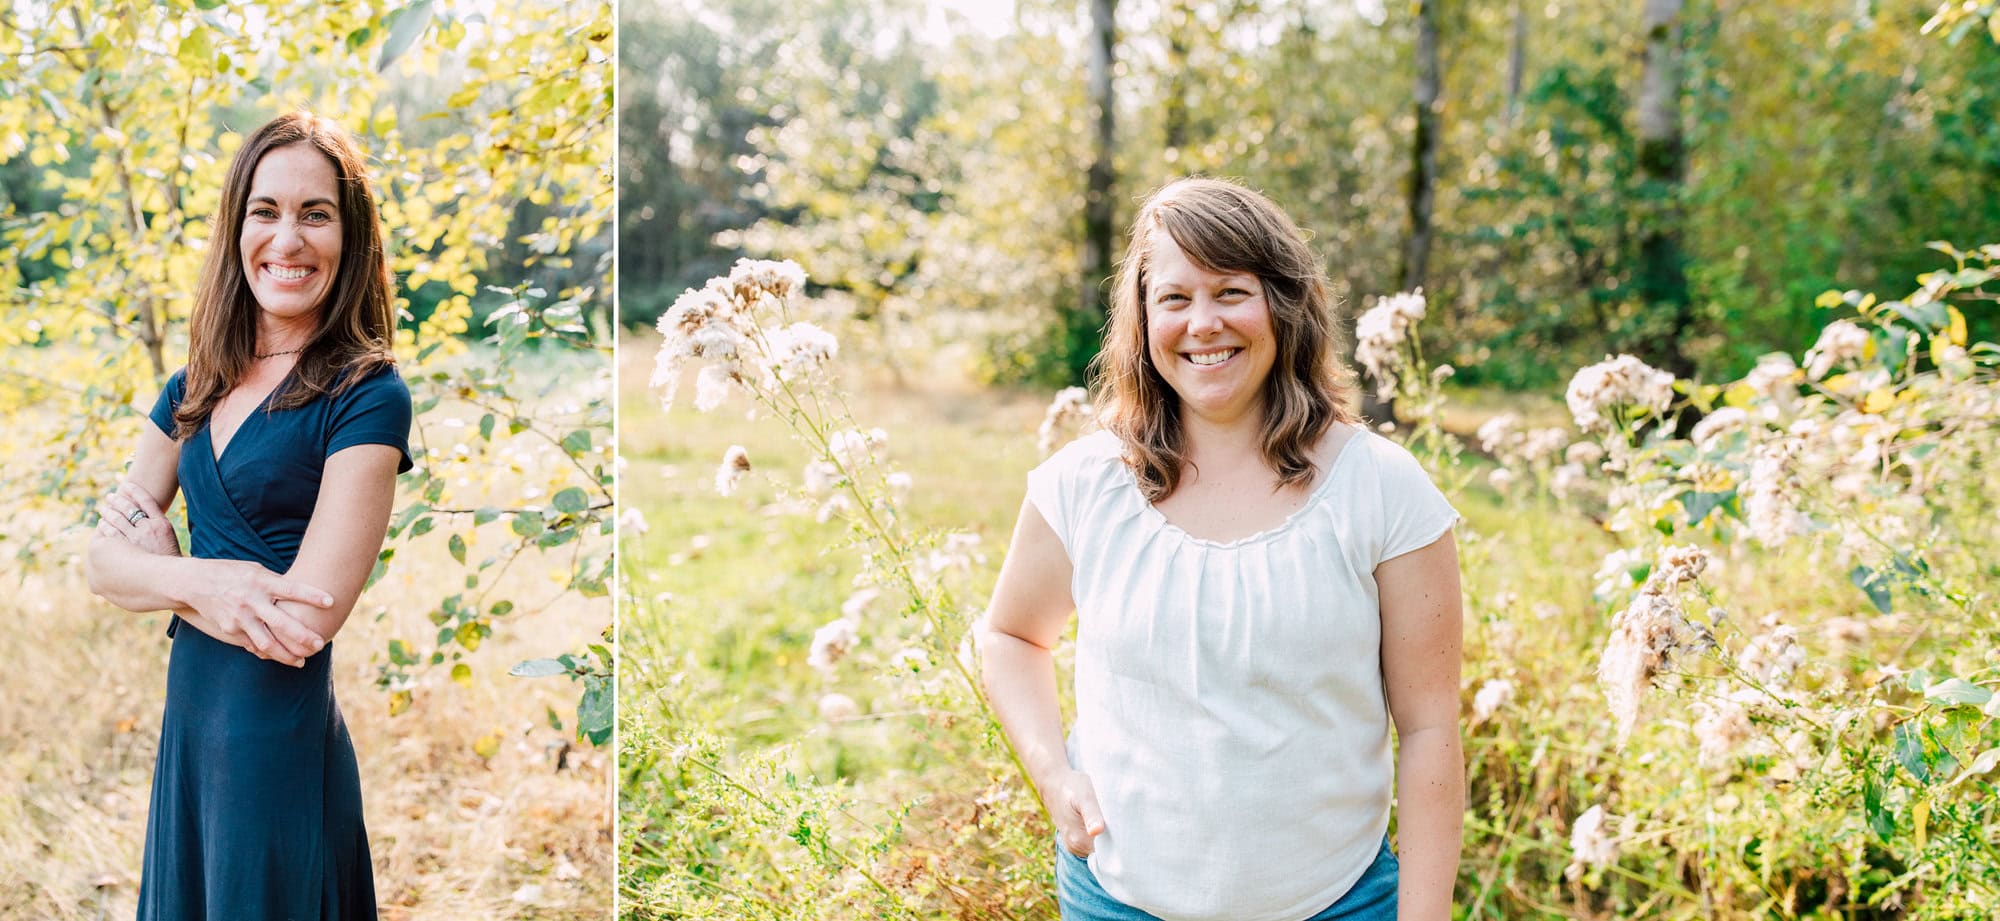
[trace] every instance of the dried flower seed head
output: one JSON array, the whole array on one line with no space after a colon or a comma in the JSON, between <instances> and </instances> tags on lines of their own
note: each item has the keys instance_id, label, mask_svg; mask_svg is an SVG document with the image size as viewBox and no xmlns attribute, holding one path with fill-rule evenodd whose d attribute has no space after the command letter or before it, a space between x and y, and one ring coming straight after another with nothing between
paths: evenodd
<instances>
[{"instance_id":1,"label":"dried flower seed head","mask_svg":"<svg viewBox=\"0 0 2000 921\"><path fill-rule=\"evenodd\" d=\"M1621 409L1629 408L1644 416L1656 416L1665 412L1672 402L1674 378L1672 374L1651 367L1633 356L1621 354L1580 370L1574 375L1566 391L1566 402L1578 427L1586 432L1607 431Z\"/></svg>"},{"instance_id":2,"label":"dried flower seed head","mask_svg":"<svg viewBox=\"0 0 2000 921\"><path fill-rule=\"evenodd\" d=\"M738 487L744 475L752 468L746 449L740 445L732 445L725 453L724 457L715 474L715 488L719 494L726 497L732 495Z\"/></svg>"}]
</instances>

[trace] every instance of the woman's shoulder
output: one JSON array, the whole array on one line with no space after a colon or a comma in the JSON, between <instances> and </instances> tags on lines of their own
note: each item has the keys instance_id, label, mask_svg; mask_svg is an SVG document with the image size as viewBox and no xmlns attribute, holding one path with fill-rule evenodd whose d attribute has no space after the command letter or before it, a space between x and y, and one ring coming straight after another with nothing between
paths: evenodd
<instances>
[{"instance_id":1,"label":"woman's shoulder","mask_svg":"<svg viewBox=\"0 0 2000 921\"><path fill-rule=\"evenodd\" d=\"M376 400L410 400L410 392L394 361L383 361L357 369L357 365L352 364L342 370L336 378L335 391L345 399L369 401Z\"/></svg>"},{"instance_id":2,"label":"woman's shoulder","mask_svg":"<svg viewBox=\"0 0 2000 921\"><path fill-rule=\"evenodd\" d=\"M1052 454L1037 467L1037 471L1062 472L1067 474L1098 473L1123 467L1123 444L1113 432L1101 429L1076 438Z\"/></svg>"}]
</instances>

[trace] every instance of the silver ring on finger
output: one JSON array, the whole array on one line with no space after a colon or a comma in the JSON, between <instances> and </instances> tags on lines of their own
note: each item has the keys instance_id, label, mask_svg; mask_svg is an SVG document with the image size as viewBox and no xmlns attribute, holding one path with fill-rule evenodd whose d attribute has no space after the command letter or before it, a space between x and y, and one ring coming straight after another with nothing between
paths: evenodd
<instances>
[{"instance_id":1,"label":"silver ring on finger","mask_svg":"<svg viewBox=\"0 0 2000 921\"><path fill-rule=\"evenodd\" d=\"M142 509L135 508L126 515L128 522L135 525L141 520L150 516Z\"/></svg>"}]
</instances>

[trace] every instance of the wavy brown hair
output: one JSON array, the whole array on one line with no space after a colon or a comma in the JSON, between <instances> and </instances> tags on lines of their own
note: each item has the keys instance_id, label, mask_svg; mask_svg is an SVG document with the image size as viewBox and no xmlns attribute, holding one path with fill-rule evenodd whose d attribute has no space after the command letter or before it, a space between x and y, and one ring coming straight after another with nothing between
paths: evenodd
<instances>
[{"instance_id":1,"label":"wavy brown hair","mask_svg":"<svg viewBox=\"0 0 2000 921\"><path fill-rule=\"evenodd\" d=\"M273 118L244 141L228 169L195 299L190 326L190 350L185 380L186 393L175 412L174 439L191 437L221 400L243 380L256 356L258 306L247 280L239 243L256 166L269 151L294 144L309 144L335 167L342 248L336 275L321 307L319 322L268 408L272 411L297 408L321 396L344 392L379 366L394 364L392 282L365 160L351 136L336 123L303 111Z\"/></svg>"},{"instance_id":2,"label":"wavy brown hair","mask_svg":"<svg viewBox=\"0 0 2000 921\"><path fill-rule=\"evenodd\" d=\"M1092 363L1102 425L1122 440L1126 461L1147 501L1159 501L1175 492L1188 461L1179 399L1153 364L1148 346L1147 305L1151 250L1157 234L1166 233L1191 262L1209 272L1255 274L1264 288L1277 355L1261 390L1263 457L1282 485L1309 484L1316 473L1313 449L1334 423L1355 421L1346 404L1346 382L1336 355L1340 332L1322 266L1299 227L1270 199L1233 181L1196 177L1171 182L1146 198L1133 222L1128 247L1117 272L1103 350Z\"/></svg>"}]
</instances>

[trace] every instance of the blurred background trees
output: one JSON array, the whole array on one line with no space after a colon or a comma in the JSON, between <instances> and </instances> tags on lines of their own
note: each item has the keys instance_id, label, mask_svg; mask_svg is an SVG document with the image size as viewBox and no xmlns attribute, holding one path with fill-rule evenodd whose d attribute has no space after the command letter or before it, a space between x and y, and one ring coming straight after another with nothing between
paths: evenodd
<instances>
[{"instance_id":1,"label":"blurred background trees","mask_svg":"<svg viewBox=\"0 0 2000 921\"><path fill-rule=\"evenodd\" d=\"M745 255L799 260L828 304L894 367L944 356L994 380L1075 381L1095 348L1097 317L1080 308L1102 294L1100 200L1121 232L1139 198L1166 179L1193 172L1240 177L1276 198L1310 230L1349 306L1421 284L1430 296L1439 348L1465 384L1539 388L1610 351L1630 351L1680 373L1738 376L1765 350L1801 347L1818 327L1811 303L1825 289L1891 287L1939 263L1923 242L2000 240L2000 62L1987 9L1940 12L1933 0L1835 0L1799 4L1573 0L1435 0L1401 5L1369 0L1141 0L928 6L904 1L632 0L622 11L624 321L647 324L680 292ZM1109 32L1111 66L1098 78L1091 59ZM1095 102L1108 82L1113 105L1102 122ZM1109 163L1100 162L1098 130L1110 128Z\"/></svg>"}]
</instances>

